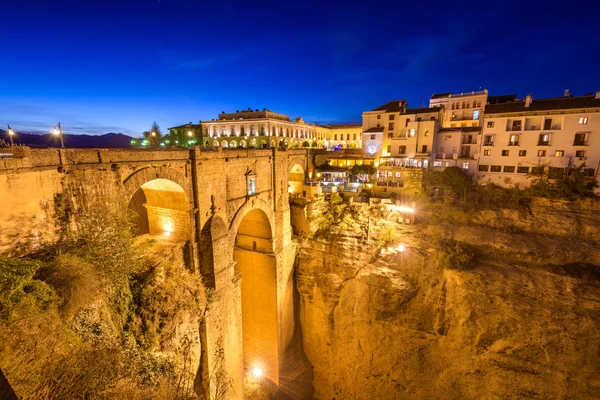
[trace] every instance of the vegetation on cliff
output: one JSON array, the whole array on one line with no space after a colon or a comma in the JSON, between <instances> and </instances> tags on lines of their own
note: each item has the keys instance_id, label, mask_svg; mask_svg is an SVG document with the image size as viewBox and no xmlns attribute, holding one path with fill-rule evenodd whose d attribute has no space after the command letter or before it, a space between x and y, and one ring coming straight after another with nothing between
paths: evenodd
<instances>
[{"instance_id":1,"label":"vegetation on cliff","mask_svg":"<svg viewBox=\"0 0 600 400\"><path fill-rule=\"evenodd\" d=\"M97 203L92 208L79 210L77 221L64 214L68 207L58 210L57 219L60 223L60 238L57 243L35 254L0 258L0 366L21 398L67 399L140 398L181 399L193 398L198 359L197 350L198 321L206 300L200 277L184 269L180 247L139 240L134 237L128 217L108 205Z\"/></svg>"}]
</instances>

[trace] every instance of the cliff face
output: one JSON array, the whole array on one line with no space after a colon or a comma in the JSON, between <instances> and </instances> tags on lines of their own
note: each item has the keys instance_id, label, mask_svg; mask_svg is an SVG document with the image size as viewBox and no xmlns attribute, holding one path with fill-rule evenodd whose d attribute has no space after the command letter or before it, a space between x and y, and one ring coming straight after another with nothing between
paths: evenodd
<instances>
[{"instance_id":1,"label":"cliff face","mask_svg":"<svg viewBox=\"0 0 600 400\"><path fill-rule=\"evenodd\" d=\"M600 252L594 241L552 234L546 225L544 233L510 233L479 225L464 226L456 230L454 238L468 244L478 256L476 265L468 271L441 270L436 267L436 252L429 236L422 233L428 227L421 225L407 227L397 225L401 240L408 245L404 253L393 252L382 255L376 246L354 237L319 238L303 241L297 261L297 284L300 295L300 311L305 351L314 368L314 397L318 399L354 399L433 398L457 399L506 398L569 398L588 399L600 397L600 270L594 264L600 262Z\"/></svg>"}]
</instances>

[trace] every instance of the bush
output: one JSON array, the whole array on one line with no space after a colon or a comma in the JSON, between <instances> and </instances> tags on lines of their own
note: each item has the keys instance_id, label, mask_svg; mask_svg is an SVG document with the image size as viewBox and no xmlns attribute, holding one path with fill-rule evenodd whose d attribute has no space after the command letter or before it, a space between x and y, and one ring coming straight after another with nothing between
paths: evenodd
<instances>
[{"instance_id":1,"label":"bush","mask_svg":"<svg viewBox=\"0 0 600 400\"><path fill-rule=\"evenodd\" d=\"M475 262L475 255L471 252L463 245L458 242L450 244L447 243L442 245L437 257L437 268L463 271L472 267Z\"/></svg>"}]
</instances>

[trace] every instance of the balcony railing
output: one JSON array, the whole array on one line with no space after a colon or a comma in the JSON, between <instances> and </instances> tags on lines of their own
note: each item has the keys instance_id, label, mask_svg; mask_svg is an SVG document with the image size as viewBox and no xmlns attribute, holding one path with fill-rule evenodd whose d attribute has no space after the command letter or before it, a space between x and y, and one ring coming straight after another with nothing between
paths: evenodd
<instances>
[{"instance_id":1,"label":"balcony railing","mask_svg":"<svg viewBox=\"0 0 600 400\"><path fill-rule=\"evenodd\" d=\"M463 139L462 144L477 144L477 143L476 139L467 140Z\"/></svg>"},{"instance_id":2,"label":"balcony railing","mask_svg":"<svg viewBox=\"0 0 600 400\"><path fill-rule=\"evenodd\" d=\"M520 131L522 130L522 126L518 125L520 126L513 126L509 127L508 131Z\"/></svg>"},{"instance_id":3,"label":"balcony railing","mask_svg":"<svg viewBox=\"0 0 600 400\"><path fill-rule=\"evenodd\" d=\"M492 142L485 142L484 141L483 146L492 146L495 144Z\"/></svg>"},{"instance_id":4,"label":"balcony railing","mask_svg":"<svg viewBox=\"0 0 600 400\"><path fill-rule=\"evenodd\" d=\"M586 146L588 145L588 141L586 140L575 140L573 144L573 146Z\"/></svg>"},{"instance_id":5,"label":"balcony railing","mask_svg":"<svg viewBox=\"0 0 600 400\"><path fill-rule=\"evenodd\" d=\"M519 142L517 141L515 142L510 142L509 141L508 146L519 146Z\"/></svg>"},{"instance_id":6,"label":"balcony railing","mask_svg":"<svg viewBox=\"0 0 600 400\"><path fill-rule=\"evenodd\" d=\"M549 141L538 141L538 144L536 145L541 146L548 146L550 145Z\"/></svg>"}]
</instances>

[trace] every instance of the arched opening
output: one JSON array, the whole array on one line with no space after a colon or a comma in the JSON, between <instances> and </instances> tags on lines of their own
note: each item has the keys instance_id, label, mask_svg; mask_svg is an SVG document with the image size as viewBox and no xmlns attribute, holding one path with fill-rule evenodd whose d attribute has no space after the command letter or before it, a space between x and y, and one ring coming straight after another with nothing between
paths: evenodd
<instances>
[{"instance_id":1,"label":"arched opening","mask_svg":"<svg viewBox=\"0 0 600 400\"><path fill-rule=\"evenodd\" d=\"M236 148L237 146L237 144L235 140L233 140L229 143L229 147L232 148Z\"/></svg>"},{"instance_id":2,"label":"arched opening","mask_svg":"<svg viewBox=\"0 0 600 400\"><path fill-rule=\"evenodd\" d=\"M305 172L303 168L300 164L294 164L289 173L288 180L288 192L291 194L297 194L302 193L305 175Z\"/></svg>"},{"instance_id":3,"label":"arched opening","mask_svg":"<svg viewBox=\"0 0 600 400\"><path fill-rule=\"evenodd\" d=\"M133 221L137 228L137 235L147 234L165 237L176 240L189 240L191 229L189 212L190 204L184 189L175 182L165 179L154 179L142 185L133 195L128 206L134 213Z\"/></svg>"},{"instance_id":4,"label":"arched opening","mask_svg":"<svg viewBox=\"0 0 600 400\"><path fill-rule=\"evenodd\" d=\"M254 209L245 215L238 229L234 249L235 273L241 275L242 330L243 352L243 361L245 370L250 371L255 368L260 368L265 376L276 383L278 379L278 329L276 260L273 250L273 243L271 227L268 217L261 209Z\"/></svg>"}]
</instances>

